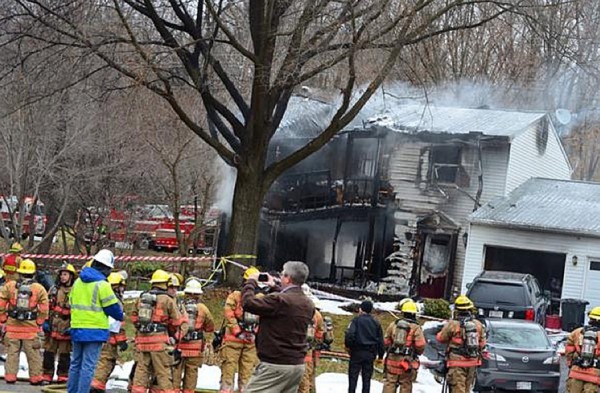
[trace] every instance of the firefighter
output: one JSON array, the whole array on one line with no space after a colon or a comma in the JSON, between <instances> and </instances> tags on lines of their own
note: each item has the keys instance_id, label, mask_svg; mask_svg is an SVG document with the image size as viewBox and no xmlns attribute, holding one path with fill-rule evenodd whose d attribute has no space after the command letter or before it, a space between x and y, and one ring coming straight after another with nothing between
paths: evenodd
<instances>
[{"instance_id":1,"label":"firefighter","mask_svg":"<svg viewBox=\"0 0 600 393\"><path fill-rule=\"evenodd\" d=\"M21 262L17 271L19 275L17 280L6 283L0 290L0 323L5 323L7 356L5 367L5 381L12 384L16 382L21 348L25 352L29 368L29 380L32 385L38 385L43 384L42 370L41 343L42 332L41 327L48 317L49 306L47 293L43 286L33 280L36 269L36 264L27 258Z\"/></svg>"},{"instance_id":2,"label":"firefighter","mask_svg":"<svg viewBox=\"0 0 600 393\"><path fill-rule=\"evenodd\" d=\"M320 302L318 298L311 293L307 285L305 283L302 287L305 293L309 293L308 297L312 300L315 307L315 312L312 320L312 324L308 326L307 333L307 340L309 345L309 349L305 357L305 370L298 389L298 393L307 393L315 391L315 370L318 365L321 350L325 348L333 342L333 333L331 319L326 322L320 311Z\"/></svg>"},{"instance_id":3,"label":"firefighter","mask_svg":"<svg viewBox=\"0 0 600 393\"><path fill-rule=\"evenodd\" d=\"M198 368L202 367L204 344L204 334L209 333L214 331L214 321L212 315L206 305L201 301L202 289L200 281L195 278L190 278L186 284L184 291L184 298L183 303L189 324L189 330L177 347L181 352L182 360L176 367L174 371L174 384L176 389L181 387L183 393L193 393L196 388L198 376Z\"/></svg>"},{"instance_id":4,"label":"firefighter","mask_svg":"<svg viewBox=\"0 0 600 393\"><path fill-rule=\"evenodd\" d=\"M152 288L148 291L141 294L133 311L131 319L137 331L135 340L136 348L138 352L138 361L132 384L132 393L146 393L150 385L152 377L156 377L157 390L167 393L172 393L176 391L173 385L171 368L174 362L173 357L174 348L183 318L177 307L176 302L167 292L167 287L172 275L160 269L154 272L150 281Z\"/></svg>"},{"instance_id":5,"label":"firefighter","mask_svg":"<svg viewBox=\"0 0 600 393\"><path fill-rule=\"evenodd\" d=\"M9 255L4 258L2 269L3 269L6 275L6 281L15 281L18 277L17 270L22 260L21 255L23 248L21 244L16 242L11 245L9 251Z\"/></svg>"},{"instance_id":6,"label":"firefighter","mask_svg":"<svg viewBox=\"0 0 600 393\"><path fill-rule=\"evenodd\" d=\"M119 352L123 352L127 350L128 346L126 334L123 323L117 323L112 320L109 329L110 333L108 341L103 345L93 379L91 385L90 393L96 393L105 392L106 388L106 382L114 369L119 357ZM123 274L114 272L107 277L107 281L111 284L112 289L116 296L120 305L124 310L123 295L127 284Z\"/></svg>"},{"instance_id":7,"label":"firefighter","mask_svg":"<svg viewBox=\"0 0 600 393\"><path fill-rule=\"evenodd\" d=\"M220 348L220 355L222 360L221 369L221 374L220 393L233 393L235 372L238 371L238 386L240 391L244 390L258 362L257 354L255 344L255 336L257 332L258 324L258 316L244 311L242 305L241 292L237 289L227 297L224 309L224 313L226 329L223 338L223 342ZM244 273L243 277L245 282L253 274L260 273L256 267L249 267Z\"/></svg>"},{"instance_id":8,"label":"firefighter","mask_svg":"<svg viewBox=\"0 0 600 393\"><path fill-rule=\"evenodd\" d=\"M596 393L600 384L600 348L598 336L600 329L600 307L594 307L588 314L590 325L578 328L569 334L565 350L565 355L567 359L567 363L570 369L567 382L567 393Z\"/></svg>"},{"instance_id":9,"label":"firefighter","mask_svg":"<svg viewBox=\"0 0 600 393\"><path fill-rule=\"evenodd\" d=\"M384 344L386 348L385 371L383 393L396 393L399 386L401 393L411 393L413 384L420 365L418 360L418 356L423 353L426 343L422 328L416 321L417 308L416 304L412 300L403 302L401 308L402 318L393 322L387 327L384 338Z\"/></svg>"},{"instance_id":10,"label":"firefighter","mask_svg":"<svg viewBox=\"0 0 600 393\"><path fill-rule=\"evenodd\" d=\"M43 380L49 383L53 381L55 370L55 358L58 353L57 382L62 383L67 382L70 363L71 346L70 325L71 311L69 301L69 294L76 277L76 271L72 264L64 262L59 269L58 274L57 284L52 287L48 294L50 315L48 320L44 323L43 327L46 334L46 341L44 346L43 363Z\"/></svg>"},{"instance_id":11,"label":"firefighter","mask_svg":"<svg viewBox=\"0 0 600 393\"><path fill-rule=\"evenodd\" d=\"M446 323L436 337L439 342L448 344L446 365L448 369L446 380L451 393L469 393L475 381L477 367L481 366L482 351L486 343L484 329L481 323L473 317L471 311L474 307L472 301L466 295L459 295L455 301L454 306L454 318Z\"/></svg>"}]
</instances>

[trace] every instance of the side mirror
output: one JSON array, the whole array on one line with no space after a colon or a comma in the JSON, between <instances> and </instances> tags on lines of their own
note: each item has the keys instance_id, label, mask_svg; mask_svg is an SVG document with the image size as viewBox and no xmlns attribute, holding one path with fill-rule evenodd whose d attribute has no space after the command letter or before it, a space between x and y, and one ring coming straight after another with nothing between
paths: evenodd
<instances>
[{"instance_id":1,"label":"side mirror","mask_svg":"<svg viewBox=\"0 0 600 393\"><path fill-rule=\"evenodd\" d=\"M472 286L472 281L471 283L467 283L466 286L467 289L470 289Z\"/></svg>"}]
</instances>

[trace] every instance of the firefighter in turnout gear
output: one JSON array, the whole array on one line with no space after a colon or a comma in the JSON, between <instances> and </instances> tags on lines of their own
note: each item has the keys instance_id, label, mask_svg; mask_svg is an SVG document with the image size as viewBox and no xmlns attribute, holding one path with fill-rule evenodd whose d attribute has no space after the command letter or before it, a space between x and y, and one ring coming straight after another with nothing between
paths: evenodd
<instances>
[{"instance_id":1,"label":"firefighter in turnout gear","mask_svg":"<svg viewBox=\"0 0 600 393\"><path fill-rule=\"evenodd\" d=\"M49 301L49 309L50 315L48 321L44 323L43 327L46 334L46 341L44 346L43 363L43 380L47 382L52 382L55 371L55 363L56 355L58 355L57 382L62 383L67 382L70 363L70 356L72 348L71 342L70 329L71 310L69 302L69 295L76 277L76 271L72 264L64 262L59 269L57 282L59 283L52 287L48 293Z\"/></svg>"},{"instance_id":2,"label":"firefighter in turnout gear","mask_svg":"<svg viewBox=\"0 0 600 393\"><path fill-rule=\"evenodd\" d=\"M23 248L21 244L16 242L11 245L9 251L9 255L5 257L3 263L2 268L6 275L6 281L13 281L17 280L18 276L17 270L19 267L22 260L21 255Z\"/></svg>"},{"instance_id":3,"label":"firefighter in turnout gear","mask_svg":"<svg viewBox=\"0 0 600 393\"><path fill-rule=\"evenodd\" d=\"M464 295L459 295L455 301L454 306L454 318L446 323L436 337L439 342L448 344L446 364L448 371L446 376L446 380L451 393L466 393L470 392L475 380L477 367L481 366L482 351L486 343L484 329L481 323L473 317L471 311L475 307L470 299Z\"/></svg>"},{"instance_id":4,"label":"firefighter in turnout gear","mask_svg":"<svg viewBox=\"0 0 600 393\"><path fill-rule=\"evenodd\" d=\"M182 332L180 328L183 322L183 318L177 307L176 301L167 293L167 287L172 275L168 273L160 269L154 272L150 281L152 287L150 291L143 292L136 303L131 319L137 330L135 342L138 353L138 361L132 384L132 393L146 393L152 381L152 376L156 377L156 390L166 393L174 393L180 391L173 386L171 367L174 362L173 358L174 346Z\"/></svg>"},{"instance_id":5,"label":"firefighter in turnout gear","mask_svg":"<svg viewBox=\"0 0 600 393\"><path fill-rule=\"evenodd\" d=\"M589 321L588 326L578 328L569 334L565 349L565 355L567 359L567 364L570 369L567 382L567 393L596 393L600 384L600 342L598 334L600 331L600 307L595 307L588 313Z\"/></svg>"},{"instance_id":6,"label":"firefighter in turnout gear","mask_svg":"<svg viewBox=\"0 0 600 393\"><path fill-rule=\"evenodd\" d=\"M403 303L401 307L402 318L390 324L387 328L384 337L384 344L386 348L385 369L385 378L384 382L383 393L396 393L399 386L401 393L411 393L414 379L415 381L420 364L417 357L422 354L425 348L426 342L421 326L416 322L417 305L411 300Z\"/></svg>"},{"instance_id":7,"label":"firefighter in turnout gear","mask_svg":"<svg viewBox=\"0 0 600 393\"><path fill-rule=\"evenodd\" d=\"M222 359L220 393L233 393L235 372L238 371L238 383L239 391L243 392L258 362L257 354L255 344L255 337L258 327L258 316L244 311L242 305L241 292L237 289L227 297L224 309L224 313L226 329L223 338L223 342L220 348L220 354ZM243 277L245 282L253 274L259 273L258 269L254 267L249 267L244 273Z\"/></svg>"},{"instance_id":8,"label":"firefighter in turnout gear","mask_svg":"<svg viewBox=\"0 0 600 393\"><path fill-rule=\"evenodd\" d=\"M7 282L0 290L0 323L4 323L6 328L5 343L7 350L7 357L5 365L5 382L15 384L19 365L19 355L22 348L25 353L29 367L29 380L32 385L42 384L43 380L42 374L41 337L43 333L41 327L48 317L49 306L47 293L43 286L35 282L33 278L37 268L32 260L26 259L21 262L17 272L19 276L18 280Z\"/></svg>"},{"instance_id":9,"label":"firefighter in turnout gear","mask_svg":"<svg viewBox=\"0 0 600 393\"><path fill-rule=\"evenodd\" d=\"M112 326L109 326L110 335L108 341L103 345L93 379L91 384L91 388L90 392L95 393L105 392L106 388L106 383L110 375L114 369L119 358L119 352L127 351L128 347L126 334L123 323L119 324L112 320ZM111 284L112 289L116 296L120 305L123 309L123 295L126 288L126 280L121 272L113 272L107 277L107 281Z\"/></svg>"},{"instance_id":10,"label":"firefighter in turnout gear","mask_svg":"<svg viewBox=\"0 0 600 393\"><path fill-rule=\"evenodd\" d=\"M326 345L330 345L333 341L333 334L331 321L329 318L329 325L326 325L324 318L320 312L320 302L318 298L312 294L307 284L303 284L302 288L305 294L312 300L315 307L315 312L313 316L312 324L308 326L307 333L307 340L309 345L309 349L305 357L305 370L298 389L298 393L308 393L316 391L315 382L315 372L320 356L320 352Z\"/></svg>"},{"instance_id":11,"label":"firefighter in turnout gear","mask_svg":"<svg viewBox=\"0 0 600 393\"><path fill-rule=\"evenodd\" d=\"M202 289L200 281L195 278L190 278L187 282L184 291L183 305L189 326L189 330L179 343L178 348L181 352L182 361L175 366L173 381L176 389L181 387L182 393L193 393L196 388L198 376L198 369L202 366L205 341L204 335L214 331L215 325L212 315L206 305L201 302Z\"/></svg>"}]
</instances>

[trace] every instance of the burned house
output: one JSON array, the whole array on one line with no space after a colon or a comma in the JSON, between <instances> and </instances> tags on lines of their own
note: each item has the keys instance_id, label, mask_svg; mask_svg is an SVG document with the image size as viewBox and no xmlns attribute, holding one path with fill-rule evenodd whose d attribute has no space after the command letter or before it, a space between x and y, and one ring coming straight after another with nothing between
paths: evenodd
<instances>
[{"instance_id":1,"label":"burned house","mask_svg":"<svg viewBox=\"0 0 600 393\"><path fill-rule=\"evenodd\" d=\"M265 201L260 235L259 256L263 264L277 269L285 260L304 260L310 265L312 279L363 286L368 282L379 282L379 291L444 298L460 289L467 241L468 216L492 198L505 195L531 177L570 178L571 168L558 136L546 113L539 113L415 105L409 104L396 107L342 132L322 149L284 174L272 187ZM281 135L271 143L271 159L288 154L311 138L319 129L319 122L309 122L307 134Z\"/></svg>"}]
</instances>

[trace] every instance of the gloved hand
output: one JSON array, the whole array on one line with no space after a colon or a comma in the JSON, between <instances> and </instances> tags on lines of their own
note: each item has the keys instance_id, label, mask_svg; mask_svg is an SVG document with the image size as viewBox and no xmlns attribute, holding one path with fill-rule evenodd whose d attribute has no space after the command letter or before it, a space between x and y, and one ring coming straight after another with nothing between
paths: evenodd
<instances>
[{"instance_id":1,"label":"gloved hand","mask_svg":"<svg viewBox=\"0 0 600 393\"><path fill-rule=\"evenodd\" d=\"M169 337L169 344L171 345L175 345L176 343L176 341L174 337Z\"/></svg>"},{"instance_id":2,"label":"gloved hand","mask_svg":"<svg viewBox=\"0 0 600 393\"><path fill-rule=\"evenodd\" d=\"M381 358L377 358L375 361L375 365L379 367L383 366L383 359Z\"/></svg>"},{"instance_id":3,"label":"gloved hand","mask_svg":"<svg viewBox=\"0 0 600 393\"><path fill-rule=\"evenodd\" d=\"M128 348L128 343L125 341L121 341L117 343L119 350L122 352L126 351Z\"/></svg>"},{"instance_id":4,"label":"gloved hand","mask_svg":"<svg viewBox=\"0 0 600 393\"><path fill-rule=\"evenodd\" d=\"M50 326L48 321L45 321L42 326L43 331L46 333L50 333Z\"/></svg>"}]
</instances>

